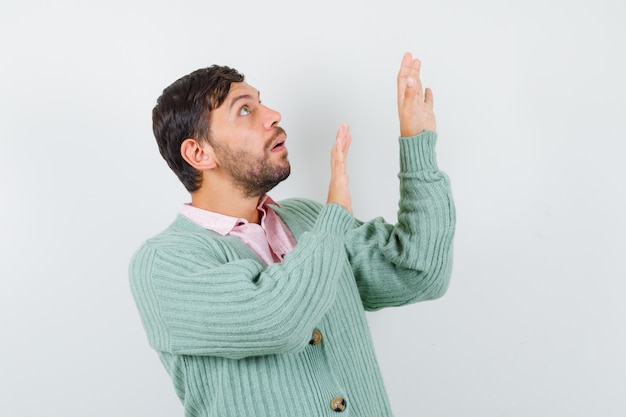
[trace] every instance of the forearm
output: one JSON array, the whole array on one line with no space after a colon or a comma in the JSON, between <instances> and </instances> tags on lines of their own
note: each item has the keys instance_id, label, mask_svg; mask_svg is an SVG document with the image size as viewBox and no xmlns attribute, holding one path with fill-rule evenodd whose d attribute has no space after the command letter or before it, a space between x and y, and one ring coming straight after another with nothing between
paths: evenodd
<instances>
[{"instance_id":1,"label":"forearm","mask_svg":"<svg viewBox=\"0 0 626 417\"><path fill-rule=\"evenodd\" d=\"M312 230L302 235L296 248L282 262L266 268L255 259L239 259L224 263L215 259L186 251L169 251L162 248L146 250L133 264L149 263L149 270L138 268L135 274L134 291L151 343L155 349L173 353L197 355L217 355L231 358L297 351L307 345L312 331L335 299L337 272L342 270L341 263L347 261L343 247L343 237L353 223L353 217L338 205L324 206Z\"/></svg>"},{"instance_id":2,"label":"forearm","mask_svg":"<svg viewBox=\"0 0 626 417\"><path fill-rule=\"evenodd\" d=\"M346 244L364 304L368 310L436 298L442 295L447 288L452 264L452 242L455 225L455 212L448 177L438 169L434 149L437 135L433 132L426 131L416 137L400 138L400 198L397 224L391 225L379 219L364 223L350 233Z\"/></svg>"}]
</instances>

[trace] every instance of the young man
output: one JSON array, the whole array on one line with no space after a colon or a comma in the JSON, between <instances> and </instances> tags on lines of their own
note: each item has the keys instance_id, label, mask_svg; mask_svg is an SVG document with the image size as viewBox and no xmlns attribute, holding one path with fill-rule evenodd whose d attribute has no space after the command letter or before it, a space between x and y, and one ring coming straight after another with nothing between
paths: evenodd
<instances>
[{"instance_id":1,"label":"young man","mask_svg":"<svg viewBox=\"0 0 626 417\"><path fill-rule=\"evenodd\" d=\"M261 103L259 93L233 68L215 66L193 72L166 88L153 111L153 125L160 152L191 194L191 203L183 205L175 221L162 233L144 243L130 262L130 283L150 344L158 353L189 416L304 417L342 415L383 417L392 415L375 356L364 311L434 299L444 294L450 278L455 215L447 176L438 170L435 158L436 129L432 91L421 88L419 61L406 53L398 74L398 106L400 125L400 199L397 225L389 225L379 218L364 223L353 218L345 161L351 139L348 125L340 125L331 155L331 180L326 204L295 198L275 203L266 193L289 175L285 131L279 126L281 115Z\"/></svg>"}]
</instances>

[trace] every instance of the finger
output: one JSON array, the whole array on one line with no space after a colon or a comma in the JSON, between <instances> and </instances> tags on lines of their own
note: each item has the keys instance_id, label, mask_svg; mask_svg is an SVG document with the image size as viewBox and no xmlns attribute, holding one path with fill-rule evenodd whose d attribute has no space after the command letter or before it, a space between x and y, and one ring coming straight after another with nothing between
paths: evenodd
<instances>
[{"instance_id":1,"label":"finger","mask_svg":"<svg viewBox=\"0 0 626 417\"><path fill-rule=\"evenodd\" d=\"M423 101L424 97L424 93L422 89L422 85L420 79L411 77L407 80L407 85L402 96L402 99L400 103L400 107L404 108L407 106L412 107Z\"/></svg>"},{"instance_id":2,"label":"finger","mask_svg":"<svg viewBox=\"0 0 626 417\"><path fill-rule=\"evenodd\" d=\"M421 63L422 62L417 59L412 58L411 54L406 53L403 58L401 68L398 74L398 99L400 103L408 98L412 98L416 96L423 97L423 89L420 77Z\"/></svg>"},{"instance_id":3,"label":"finger","mask_svg":"<svg viewBox=\"0 0 626 417\"><path fill-rule=\"evenodd\" d=\"M405 78L407 83L410 84L417 85L420 81L421 60L413 58L408 52L403 59L401 70L401 76Z\"/></svg>"},{"instance_id":4,"label":"finger","mask_svg":"<svg viewBox=\"0 0 626 417\"><path fill-rule=\"evenodd\" d=\"M344 137L342 151L345 157L347 157L347 156L350 146L352 140L352 136L350 130L350 126L347 124L344 125L344 130L343 135Z\"/></svg>"},{"instance_id":5,"label":"finger","mask_svg":"<svg viewBox=\"0 0 626 417\"><path fill-rule=\"evenodd\" d=\"M341 144L340 148L342 151L346 150L346 143L349 147L349 140L351 140L350 128L348 124L342 124L340 125L339 125L336 138L338 141L341 140Z\"/></svg>"},{"instance_id":6,"label":"finger","mask_svg":"<svg viewBox=\"0 0 626 417\"><path fill-rule=\"evenodd\" d=\"M411 70L411 63L413 59L411 53L407 52L405 52L402 59L400 69L398 73L398 77L407 77L409 74Z\"/></svg>"},{"instance_id":7,"label":"finger","mask_svg":"<svg viewBox=\"0 0 626 417\"><path fill-rule=\"evenodd\" d=\"M425 98L424 100L427 105L432 109L434 106L434 96L432 91L430 88L426 88L425 91Z\"/></svg>"},{"instance_id":8,"label":"finger","mask_svg":"<svg viewBox=\"0 0 626 417\"><path fill-rule=\"evenodd\" d=\"M422 62L417 59L413 59L411 63L411 72L410 77L414 77L415 86L416 92L419 97L423 96L423 89L420 76L421 68L421 63Z\"/></svg>"},{"instance_id":9,"label":"finger","mask_svg":"<svg viewBox=\"0 0 626 417\"><path fill-rule=\"evenodd\" d=\"M346 134L345 136L346 126L342 123L338 128L336 136L336 140L331 153L332 161L333 164L340 164L345 162L345 150Z\"/></svg>"},{"instance_id":10,"label":"finger","mask_svg":"<svg viewBox=\"0 0 626 417\"><path fill-rule=\"evenodd\" d=\"M407 85L410 81L409 81L411 70L412 55L407 51L403 56L400 68L398 72L397 78L398 100L400 101L403 99Z\"/></svg>"}]
</instances>

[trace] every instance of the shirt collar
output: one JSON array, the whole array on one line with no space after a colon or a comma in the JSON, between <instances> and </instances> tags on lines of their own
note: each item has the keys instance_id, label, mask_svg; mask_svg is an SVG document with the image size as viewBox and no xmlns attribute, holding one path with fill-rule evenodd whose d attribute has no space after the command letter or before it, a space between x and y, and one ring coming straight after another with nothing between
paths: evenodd
<instances>
[{"instance_id":1,"label":"shirt collar","mask_svg":"<svg viewBox=\"0 0 626 417\"><path fill-rule=\"evenodd\" d=\"M181 206L180 213L187 218L197 224L206 229L211 230L224 236L228 235L235 227L248 223L247 219L234 217L202 209L192 206L190 202ZM259 201L257 208L261 213L263 221L270 204L281 207L268 195L264 195Z\"/></svg>"}]
</instances>

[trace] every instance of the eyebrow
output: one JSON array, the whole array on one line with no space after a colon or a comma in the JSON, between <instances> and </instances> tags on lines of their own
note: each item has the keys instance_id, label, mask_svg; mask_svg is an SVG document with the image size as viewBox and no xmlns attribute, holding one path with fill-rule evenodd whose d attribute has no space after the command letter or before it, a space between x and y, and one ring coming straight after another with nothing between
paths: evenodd
<instances>
[{"instance_id":1,"label":"eyebrow","mask_svg":"<svg viewBox=\"0 0 626 417\"><path fill-rule=\"evenodd\" d=\"M229 109L232 109L238 101L245 99L254 99L253 95L246 93L247 94L242 94L233 98L230 104ZM260 91L258 91L258 98L259 102L261 101L260 98Z\"/></svg>"}]
</instances>

